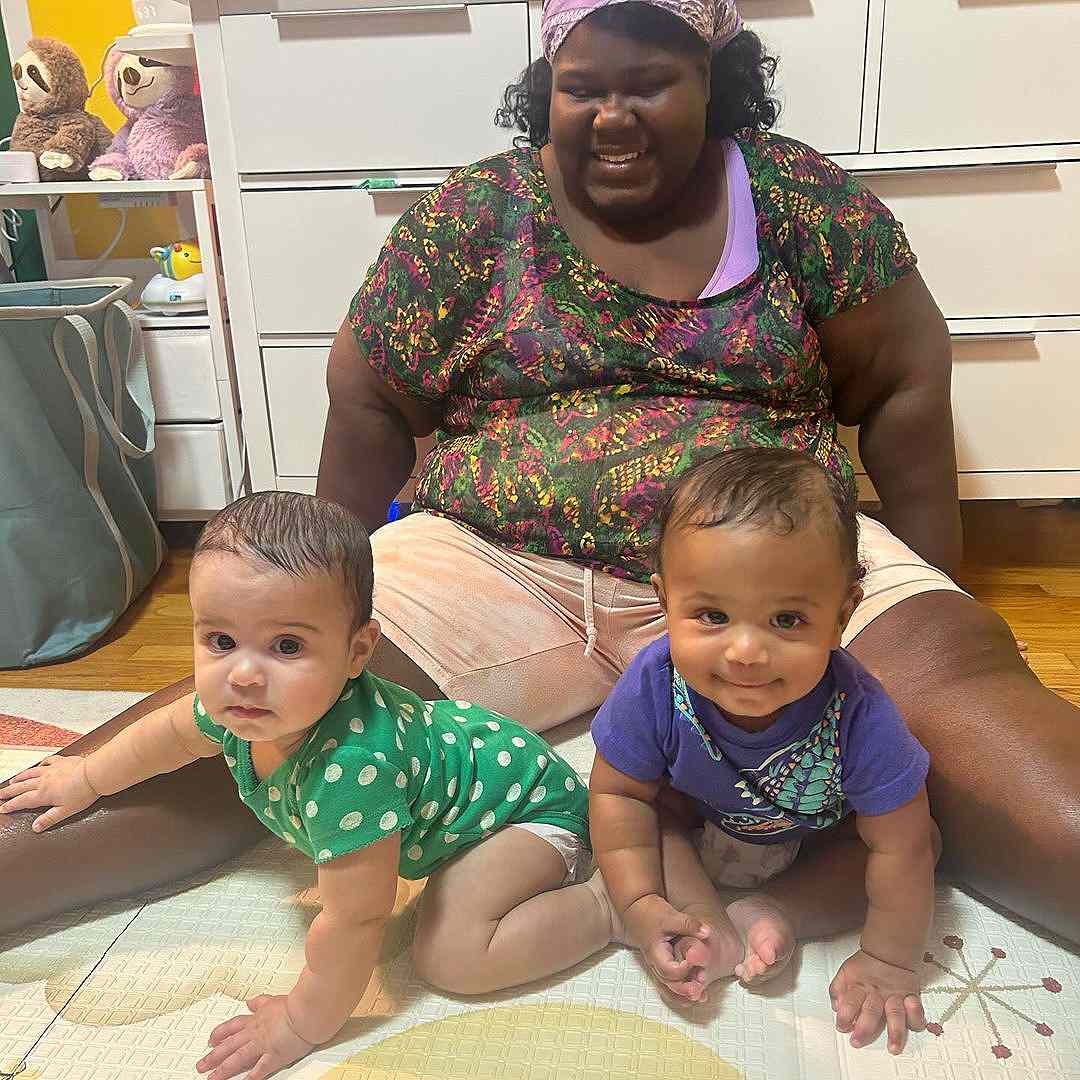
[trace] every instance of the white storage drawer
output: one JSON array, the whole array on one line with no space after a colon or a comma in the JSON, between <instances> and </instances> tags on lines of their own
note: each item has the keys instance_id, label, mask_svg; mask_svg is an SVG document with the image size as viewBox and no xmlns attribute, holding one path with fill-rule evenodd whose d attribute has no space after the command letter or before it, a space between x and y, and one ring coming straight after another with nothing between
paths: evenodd
<instances>
[{"instance_id":1,"label":"white storage drawer","mask_svg":"<svg viewBox=\"0 0 1080 1080\"><path fill-rule=\"evenodd\" d=\"M493 115L504 86L520 74L528 59L526 3L483 3L449 10L415 5L396 11L356 9L348 12L301 12L223 16L220 21L238 170L242 172L285 172L452 167L480 159L509 147L513 133L494 126Z\"/></svg>"},{"instance_id":2,"label":"white storage drawer","mask_svg":"<svg viewBox=\"0 0 1080 1080\"><path fill-rule=\"evenodd\" d=\"M1080 470L1080 426L1076 418L1080 389L1080 331L995 337L953 338L953 406L958 472L1024 472ZM865 471L855 452L856 432L848 429L843 435L860 472Z\"/></svg>"},{"instance_id":3,"label":"white storage drawer","mask_svg":"<svg viewBox=\"0 0 1080 1080\"><path fill-rule=\"evenodd\" d=\"M228 464L223 424L160 424L155 427L156 443L155 460L159 517L168 520L198 519L207 517L231 501Z\"/></svg>"},{"instance_id":4,"label":"white storage drawer","mask_svg":"<svg viewBox=\"0 0 1080 1080\"><path fill-rule=\"evenodd\" d=\"M147 359L152 396L158 421L204 421L221 419L221 412L209 330L191 329L143 329L142 336Z\"/></svg>"},{"instance_id":5,"label":"white storage drawer","mask_svg":"<svg viewBox=\"0 0 1080 1080\"><path fill-rule=\"evenodd\" d=\"M887 0L885 16L877 150L894 151L1023 145L1074 142L1080 139L1080 63L1080 13L1075 0Z\"/></svg>"},{"instance_id":6,"label":"white storage drawer","mask_svg":"<svg viewBox=\"0 0 1080 1080\"><path fill-rule=\"evenodd\" d=\"M242 199L257 322L259 333L335 333L346 314L351 300L396 220L423 194L425 189L366 190L350 189L327 189L299 191L255 191L243 193Z\"/></svg>"},{"instance_id":7,"label":"white storage drawer","mask_svg":"<svg viewBox=\"0 0 1080 1080\"><path fill-rule=\"evenodd\" d=\"M989 168L938 169L921 172L871 175L863 179L902 221L919 261L920 269L946 318L1070 315L1080 313L1080 276L1077 271L1077 254L1080 250L1080 163Z\"/></svg>"},{"instance_id":8,"label":"white storage drawer","mask_svg":"<svg viewBox=\"0 0 1080 1080\"><path fill-rule=\"evenodd\" d=\"M859 149L869 1L865 0L814 0L813 5L803 0L740 0L739 9L748 28L760 34L770 53L779 57L776 86L783 107L776 130L805 142L824 153L856 153ZM823 108L823 89L829 101Z\"/></svg>"},{"instance_id":9,"label":"white storage drawer","mask_svg":"<svg viewBox=\"0 0 1080 1080\"><path fill-rule=\"evenodd\" d=\"M326 347L275 347L262 349L263 361L275 457L275 470L279 477L311 478L317 475L324 429L329 403L325 380L328 351ZM432 438L416 439L417 469L433 443ZM307 490L308 485L300 484L296 490Z\"/></svg>"}]
</instances>

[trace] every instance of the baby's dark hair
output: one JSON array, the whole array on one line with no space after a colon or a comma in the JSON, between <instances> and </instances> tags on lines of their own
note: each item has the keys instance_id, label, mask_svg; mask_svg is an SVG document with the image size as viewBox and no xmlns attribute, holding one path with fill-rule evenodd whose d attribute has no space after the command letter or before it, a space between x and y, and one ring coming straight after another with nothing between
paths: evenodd
<instances>
[{"instance_id":1,"label":"baby's dark hair","mask_svg":"<svg viewBox=\"0 0 1080 1080\"><path fill-rule=\"evenodd\" d=\"M748 525L769 528L783 535L802 528L816 518L834 533L839 552L855 583L865 575L858 556L857 496L853 487L805 453L778 448L752 447L731 450L697 463L680 476L661 514L655 560L658 572L662 572L662 553L665 536L678 527L705 528Z\"/></svg>"},{"instance_id":2,"label":"baby's dark hair","mask_svg":"<svg viewBox=\"0 0 1080 1080\"><path fill-rule=\"evenodd\" d=\"M208 552L223 552L260 559L297 578L321 570L339 578L353 613L352 633L371 620L373 596L373 561L368 533L357 516L338 504L310 495L285 491L263 491L244 497L228 505L207 522L195 546L193 559Z\"/></svg>"}]
</instances>

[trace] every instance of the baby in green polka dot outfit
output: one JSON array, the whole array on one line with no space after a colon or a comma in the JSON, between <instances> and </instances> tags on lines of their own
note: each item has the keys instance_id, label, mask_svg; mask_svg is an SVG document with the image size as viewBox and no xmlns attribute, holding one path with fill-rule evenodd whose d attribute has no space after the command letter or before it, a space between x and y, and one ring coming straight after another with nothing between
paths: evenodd
<instances>
[{"instance_id":1,"label":"baby in green polka dot outfit","mask_svg":"<svg viewBox=\"0 0 1080 1080\"><path fill-rule=\"evenodd\" d=\"M262 492L229 505L207 524L193 555L189 587L194 620L196 692L143 717L85 758L52 758L16 778L18 807L48 806L33 824L40 831L141 780L222 753L244 802L272 832L315 862L322 908L308 930L305 968L289 994L253 997L246 1013L216 1027L198 1070L216 1080L264 1080L336 1035L362 997L376 962L400 877L429 879L421 899L412 958L419 974L438 987L458 994L485 993L541 978L573 965L617 938L620 932L599 873L590 876L588 794L578 777L543 739L510 719L462 701L428 701L365 670L381 633L372 615L372 559L367 533L354 514L322 499L288 492Z\"/></svg>"}]
</instances>

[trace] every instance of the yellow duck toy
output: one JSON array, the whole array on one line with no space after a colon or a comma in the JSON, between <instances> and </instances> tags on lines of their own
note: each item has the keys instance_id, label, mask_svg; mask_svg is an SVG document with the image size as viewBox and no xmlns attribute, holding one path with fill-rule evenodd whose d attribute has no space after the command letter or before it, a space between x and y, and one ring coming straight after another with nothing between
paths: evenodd
<instances>
[{"instance_id":1,"label":"yellow duck toy","mask_svg":"<svg viewBox=\"0 0 1080 1080\"><path fill-rule=\"evenodd\" d=\"M162 274L173 280L184 280L202 272L201 252L197 243L191 241L174 243L164 247L155 247L150 249L150 255L158 261Z\"/></svg>"},{"instance_id":2,"label":"yellow duck toy","mask_svg":"<svg viewBox=\"0 0 1080 1080\"><path fill-rule=\"evenodd\" d=\"M154 276L144 289L141 298L142 307L165 314L180 314L206 311L206 282L203 272L200 248L195 241L182 241L163 246L151 248L149 254L157 261L161 272Z\"/></svg>"}]
</instances>

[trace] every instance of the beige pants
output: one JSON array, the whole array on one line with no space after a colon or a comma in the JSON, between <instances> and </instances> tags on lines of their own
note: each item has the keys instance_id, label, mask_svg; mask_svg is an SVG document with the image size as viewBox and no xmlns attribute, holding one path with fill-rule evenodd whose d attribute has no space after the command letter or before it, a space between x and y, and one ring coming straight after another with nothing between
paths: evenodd
<instances>
[{"instance_id":1,"label":"beige pants","mask_svg":"<svg viewBox=\"0 0 1080 1080\"><path fill-rule=\"evenodd\" d=\"M430 677L448 698L467 700L501 712L539 732L598 707L637 652L664 632L664 619L652 587L585 568L573 562L503 549L445 518L417 512L378 530L372 537L375 572L375 614L388 638ZM856 610L843 638L846 645L875 618L902 600L930 590L960 590L945 574L925 562L875 520L860 515L860 556L868 571L863 583L865 598Z\"/></svg>"}]
</instances>

